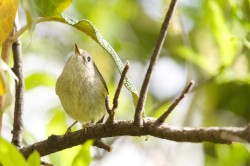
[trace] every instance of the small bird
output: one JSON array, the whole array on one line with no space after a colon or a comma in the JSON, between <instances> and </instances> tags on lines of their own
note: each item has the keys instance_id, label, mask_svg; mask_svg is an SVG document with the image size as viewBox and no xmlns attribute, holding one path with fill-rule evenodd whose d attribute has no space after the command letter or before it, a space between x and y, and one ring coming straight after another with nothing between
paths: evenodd
<instances>
[{"instance_id":1,"label":"small bird","mask_svg":"<svg viewBox=\"0 0 250 166\"><path fill-rule=\"evenodd\" d=\"M91 57L87 52L82 49L79 49L75 43L75 50L65 65L61 74L58 79L56 83L56 93L59 97L62 105L65 111L70 117L84 125L88 123L96 123L104 117L106 110L105 103L105 99L108 94L108 89L106 84L102 76Z\"/></svg>"}]
</instances>

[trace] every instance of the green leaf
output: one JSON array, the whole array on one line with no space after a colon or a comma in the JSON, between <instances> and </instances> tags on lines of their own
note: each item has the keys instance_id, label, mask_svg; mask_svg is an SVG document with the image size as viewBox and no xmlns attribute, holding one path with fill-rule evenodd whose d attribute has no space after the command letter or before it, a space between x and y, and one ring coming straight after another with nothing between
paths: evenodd
<instances>
[{"instance_id":1,"label":"green leaf","mask_svg":"<svg viewBox=\"0 0 250 166\"><path fill-rule=\"evenodd\" d=\"M39 17L40 16L44 17L51 16L59 14L65 10L72 2L72 0L34 0L27 0L23 2L26 9L30 12L33 18Z\"/></svg>"},{"instance_id":2,"label":"green leaf","mask_svg":"<svg viewBox=\"0 0 250 166\"><path fill-rule=\"evenodd\" d=\"M85 142L82 146L75 158L72 164L74 166L89 166L92 160L90 152L90 148L92 147L93 141L91 140L89 140Z\"/></svg>"},{"instance_id":3,"label":"green leaf","mask_svg":"<svg viewBox=\"0 0 250 166\"><path fill-rule=\"evenodd\" d=\"M27 24L29 28L29 30L34 30L36 21L38 17L46 17L58 15L62 13L72 2L72 0L23 0L22 3L26 11L26 14Z\"/></svg>"},{"instance_id":4,"label":"green leaf","mask_svg":"<svg viewBox=\"0 0 250 166\"><path fill-rule=\"evenodd\" d=\"M42 73L35 73L25 78L25 88L26 90L30 90L38 86L47 86L51 87L55 86L56 80L55 78L48 74Z\"/></svg>"},{"instance_id":5,"label":"green leaf","mask_svg":"<svg viewBox=\"0 0 250 166\"><path fill-rule=\"evenodd\" d=\"M14 145L8 142L1 137L0 138L0 164L1 162L3 166L17 166L15 165L22 166L26 166L26 162L23 156L22 155Z\"/></svg>"},{"instance_id":6,"label":"green leaf","mask_svg":"<svg viewBox=\"0 0 250 166\"><path fill-rule=\"evenodd\" d=\"M210 24L212 32L213 35L218 45L220 50L220 54L221 64L223 66L228 66L232 64L235 56L236 54L237 42L233 39L235 38L231 33L229 29L226 24L226 21L224 17L223 12L218 3L218 1L212 0L210 1L208 1L208 11L211 24Z\"/></svg>"},{"instance_id":7,"label":"green leaf","mask_svg":"<svg viewBox=\"0 0 250 166\"><path fill-rule=\"evenodd\" d=\"M40 154L35 150L36 151L32 152L33 153L29 156L27 161L28 165L29 166L40 166Z\"/></svg>"},{"instance_id":8,"label":"green leaf","mask_svg":"<svg viewBox=\"0 0 250 166\"><path fill-rule=\"evenodd\" d=\"M85 19L79 21L68 17L69 16L63 15L61 16L54 16L45 18L40 20L40 22L47 21L56 21L67 24L87 34L88 35L105 49L111 56L115 62L116 65L120 73L121 74L124 68L124 65L120 59L118 55L108 42L106 41L95 27L90 21ZM132 93L133 101L134 99L134 104L136 105L138 98L138 93L134 85L130 79L128 75L125 79L124 84L127 89Z\"/></svg>"},{"instance_id":9,"label":"green leaf","mask_svg":"<svg viewBox=\"0 0 250 166\"><path fill-rule=\"evenodd\" d=\"M18 5L18 1L16 0L4 0L0 2L0 47L3 43L8 37L13 28L14 21L16 14Z\"/></svg>"}]
</instances>

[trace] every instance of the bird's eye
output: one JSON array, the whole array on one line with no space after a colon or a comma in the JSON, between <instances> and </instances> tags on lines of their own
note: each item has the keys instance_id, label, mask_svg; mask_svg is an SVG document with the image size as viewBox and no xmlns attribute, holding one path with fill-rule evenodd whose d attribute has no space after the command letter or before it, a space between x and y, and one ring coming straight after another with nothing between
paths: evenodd
<instances>
[{"instance_id":1,"label":"bird's eye","mask_svg":"<svg viewBox=\"0 0 250 166\"><path fill-rule=\"evenodd\" d=\"M89 62L91 61L91 57L88 56L87 59L88 63Z\"/></svg>"}]
</instances>

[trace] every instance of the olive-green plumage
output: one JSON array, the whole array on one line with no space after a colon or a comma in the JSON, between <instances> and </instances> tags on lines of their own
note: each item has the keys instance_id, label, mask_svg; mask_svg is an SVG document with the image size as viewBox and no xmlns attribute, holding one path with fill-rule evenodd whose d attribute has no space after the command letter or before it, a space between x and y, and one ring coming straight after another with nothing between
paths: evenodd
<instances>
[{"instance_id":1,"label":"olive-green plumage","mask_svg":"<svg viewBox=\"0 0 250 166\"><path fill-rule=\"evenodd\" d=\"M104 115L106 111L105 104L105 99L108 94L108 90L106 84L104 80L92 59L90 55L85 51L81 49L78 49L77 45L75 45L75 52L71 56L67 63L66 63L64 68L56 83L56 93L59 97L61 101L63 107L66 112L71 118L84 124L87 123L96 122L100 120Z\"/></svg>"}]
</instances>

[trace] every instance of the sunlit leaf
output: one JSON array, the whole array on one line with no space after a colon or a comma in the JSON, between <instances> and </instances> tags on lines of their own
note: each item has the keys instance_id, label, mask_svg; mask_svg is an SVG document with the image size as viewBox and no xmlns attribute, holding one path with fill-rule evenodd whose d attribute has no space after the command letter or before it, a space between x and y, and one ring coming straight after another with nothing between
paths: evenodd
<instances>
[{"instance_id":1,"label":"sunlit leaf","mask_svg":"<svg viewBox=\"0 0 250 166\"><path fill-rule=\"evenodd\" d=\"M18 0L1 0L0 5L0 47L4 41L5 41L12 30L13 28L14 20L15 18L18 5Z\"/></svg>"},{"instance_id":2,"label":"sunlit leaf","mask_svg":"<svg viewBox=\"0 0 250 166\"><path fill-rule=\"evenodd\" d=\"M3 79L4 79L1 74L0 81L0 96L4 95L6 93L6 89L5 86L6 86Z\"/></svg>"},{"instance_id":3,"label":"sunlit leaf","mask_svg":"<svg viewBox=\"0 0 250 166\"><path fill-rule=\"evenodd\" d=\"M42 73L35 73L25 78L25 89L28 90L29 90L38 86L46 86L53 87L55 86L56 80L55 78L48 74Z\"/></svg>"},{"instance_id":4,"label":"sunlit leaf","mask_svg":"<svg viewBox=\"0 0 250 166\"><path fill-rule=\"evenodd\" d=\"M75 166L89 166L92 160L90 152L90 148L92 147L93 142L94 141L90 140L86 142L82 145L82 146L75 158L72 165Z\"/></svg>"},{"instance_id":5,"label":"sunlit leaf","mask_svg":"<svg viewBox=\"0 0 250 166\"><path fill-rule=\"evenodd\" d=\"M37 1L31 0L26 0L28 1L24 1L24 5L27 10L31 13L32 17L36 17L41 16L43 17L56 15L59 14L65 10L72 2L72 0L35 0Z\"/></svg>"},{"instance_id":6,"label":"sunlit leaf","mask_svg":"<svg viewBox=\"0 0 250 166\"><path fill-rule=\"evenodd\" d=\"M208 1L208 12L210 17L211 25L211 29L217 43L219 47L220 51L221 65L225 66L229 66L233 61L236 54L236 44L238 43L233 40L233 36L230 32L229 28L227 27L226 23L222 10L219 5L217 1L211 0L212 1Z\"/></svg>"},{"instance_id":7,"label":"sunlit leaf","mask_svg":"<svg viewBox=\"0 0 250 166\"><path fill-rule=\"evenodd\" d=\"M69 16L64 15L62 16L55 16L43 19L42 21L56 21L70 25L75 28L87 34L88 35L104 48L112 57L120 73L122 73L124 66L118 55L108 42L106 41L95 27L90 21L85 19L79 21L68 17ZM124 82L125 87L131 92L134 100L135 105L136 104L138 99L138 93L134 85L128 76L127 76Z\"/></svg>"},{"instance_id":8,"label":"sunlit leaf","mask_svg":"<svg viewBox=\"0 0 250 166\"><path fill-rule=\"evenodd\" d=\"M28 165L29 166L40 166L40 154L35 150L36 151L32 152L33 153L29 156L27 161Z\"/></svg>"},{"instance_id":9,"label":"sunlit leaf","mask_svg":"<svg viewBox=\"0 0 250 166\"><path fill-rule=\"evenodd\" d=\"M35 25L38 17L45 17L57 15L61 14L72 2L72 0L32 0L24 0L23 3L23 5L26 10L27 26L28 24L29 29L34 30Z\"/></svg>"},{"instance_id":10,"label":"sunlit leaf","mask_svg":"<svg viewBox=\"0 0 250 166\"><path fill-rule=\"evenodd\" d=\"M22 166L26 166L26 162L23 156L14 145L8 142L1 137L0 138L0 163L4 166L17 166L15 165Z\"/></svg>"}]
</instances>

